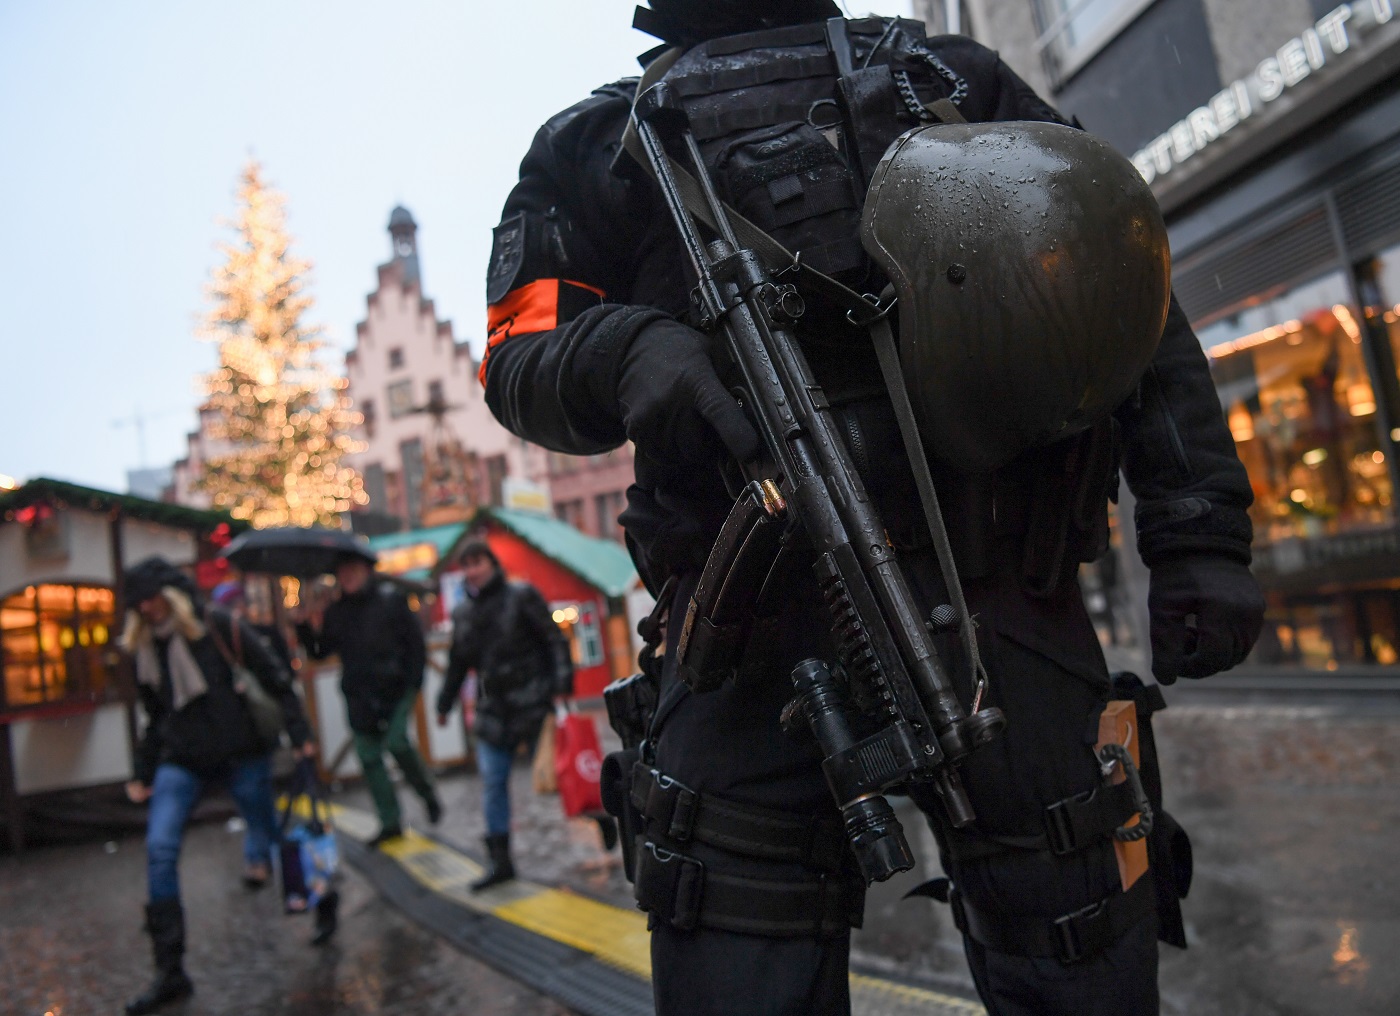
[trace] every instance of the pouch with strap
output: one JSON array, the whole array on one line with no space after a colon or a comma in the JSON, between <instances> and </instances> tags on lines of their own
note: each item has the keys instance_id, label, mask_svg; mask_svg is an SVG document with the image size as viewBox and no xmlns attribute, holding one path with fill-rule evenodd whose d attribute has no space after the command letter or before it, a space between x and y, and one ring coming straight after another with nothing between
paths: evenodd
<instances>
[{"instance_id":1,"label":"pouch with strap","mask_svg":"<svg viewBox=\"0 0 1400 1016\"><path fill-rule=\"evenodd\" d=\"M233 645L232 652L218 633L217 626L212 617L206 618L207 628L217 648L230 667L234 691L243 699L260 740L269 747L277 745L286 722L281 706L243 662L240 625L238 617L230 616L230 635Z\"/></svg>"}]
</instances>

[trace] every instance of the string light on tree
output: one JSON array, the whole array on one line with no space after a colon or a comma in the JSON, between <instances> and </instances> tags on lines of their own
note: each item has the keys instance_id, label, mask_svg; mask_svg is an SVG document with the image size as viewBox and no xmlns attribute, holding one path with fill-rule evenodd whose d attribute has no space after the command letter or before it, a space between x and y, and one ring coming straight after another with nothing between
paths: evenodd
<instances>
[{"instance_id":1,"label":"string light on tree","mask_svg":"<svg viewBox=\"0 0 1400 1016\"><path fill-rule=\"evenodd\" d=\"M368 501L358 474L342 462L344 455L362 450L350 433L361 422L345 394L346 380L328 373L317 355L323 344L319 328L304 323L313 301L306 291L310 262L293 256L285 223L284 197L264 182L259 164L250 160L240 180L235 240L220 246L225 262L215 269L208 291L212 305L200 336L219 345L219 368L203 377L207 407L215 411L210 451L196 487L210 495L215 505L259 528L287 525L339 525L339 514Z\"/></svg>"}]
</instances>

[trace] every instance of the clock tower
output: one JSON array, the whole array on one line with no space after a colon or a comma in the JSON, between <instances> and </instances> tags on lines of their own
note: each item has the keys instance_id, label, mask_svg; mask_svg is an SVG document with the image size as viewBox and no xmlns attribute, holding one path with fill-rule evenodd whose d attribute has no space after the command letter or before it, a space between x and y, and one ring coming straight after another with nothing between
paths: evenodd
<instances>
[{"instance_id":1,"label":"clock tower","mask_svg":"<svg viewBox=\"0 0 1400 1016\"><path fill-rule=\"evenodd\" d=\"M403 285L420 282L419 265L416 243L416 223L408 210L400 204L392 210L388 225L392 246L392 262L401 268Z\"/></svg>"}]
</instances>

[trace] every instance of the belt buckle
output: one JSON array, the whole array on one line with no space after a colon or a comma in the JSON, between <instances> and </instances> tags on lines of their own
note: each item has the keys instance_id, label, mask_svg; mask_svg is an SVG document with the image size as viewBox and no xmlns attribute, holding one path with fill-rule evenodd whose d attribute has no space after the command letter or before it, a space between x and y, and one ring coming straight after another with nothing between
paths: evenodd
<instances>
[{"instance_id":1,"label":"belt buckle","mask_svg":"<svg viewBox=\"0 0 1400 1016\"><path fill-rule=\"evenodd\" d=\"M1082 804L1092 799L1098 790L1094 789L1065 799L1046 807L1044 811L1047 837L1051 852L1058 856L1073 853L1081 847L1076 836L1068 805L1073 804Z\"/></svg>"},{"instance_id":2,"label":"belt buckle","mask_svg":"<svg viewBox=\"0 0 1400 1016\"><path fill-rule=\"evenodd\" d=\"M1094 919L1102 913L1107 904L1107 900L1102 900L1070 913L1063 915L1052 922L1058 957L1062 963L1069 964L1077 962L1084 957L1083 943L1078 930L1077 922Z\"/></svg>"}]
</instances>

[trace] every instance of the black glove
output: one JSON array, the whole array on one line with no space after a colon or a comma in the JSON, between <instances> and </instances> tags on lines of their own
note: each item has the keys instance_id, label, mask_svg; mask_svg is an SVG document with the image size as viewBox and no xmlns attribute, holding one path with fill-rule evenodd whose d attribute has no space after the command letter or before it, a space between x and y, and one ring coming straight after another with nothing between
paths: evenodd
<instances>
[{"instance_id":1,"label":"black glove","mask_svg":"<svg viewBox=\"0 0 1400 1016\"><path fill-rule=\"evenodd\" d=\"M759 437L738 404L721 383L708 353L710 340L701 333L671 319L660 319L646 326L630 343L622 363L617 389L620 414L626 434L642 454L663 463L701 462L717 436L731 455L742 462L754 458L759 448Z\"/></svg>"},{"instance_id":2,"label":"black glove","mask_svg":"<svg viewBox=\"0 0 1400 1016\"><path fill-rule=\"evenodd\" d=\"M1203 678L1239 664L1251 650L1261 630L1265 605L1259 586L1247 566L1227 557L1198 554L1163 560L1151 569L1148 604L1150 617L1153 674L1161 684L1173 684L1178 677Z\"/></svg>"}]
</instances>

